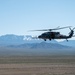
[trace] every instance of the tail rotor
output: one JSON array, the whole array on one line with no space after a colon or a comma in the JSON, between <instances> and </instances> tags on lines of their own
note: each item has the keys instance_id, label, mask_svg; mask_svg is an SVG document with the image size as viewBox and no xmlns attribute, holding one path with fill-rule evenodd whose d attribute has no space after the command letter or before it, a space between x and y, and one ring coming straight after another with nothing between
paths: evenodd
<instances>
[{"instance_id":1,"label":"tail rotor","mask_svg":"<svg viewBox=\"0 0 75 75\"><path fill-rule=\"evenodd\" d=\"M70 31L69 36L70 38L73 37L75 26L72 30L69 26Z\"/></svg>"}]
</instances>

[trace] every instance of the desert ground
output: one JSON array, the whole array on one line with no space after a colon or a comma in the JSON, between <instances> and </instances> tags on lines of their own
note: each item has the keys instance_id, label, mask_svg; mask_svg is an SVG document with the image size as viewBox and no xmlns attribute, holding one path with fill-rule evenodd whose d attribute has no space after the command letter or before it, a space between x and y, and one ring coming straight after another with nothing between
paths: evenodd
<instances>
[{"instance_id":1,"label":"desert ground","mask_svg":"<svg viewBox=\"0 0 75 75\"><path fill-rule=\"evenodd\" d=\"M22 55L24 56L0 56L0 75L75 75L75 56L71 56L73 55L69 56L53 56L55 55L51 56L26 56Z\"/></svg>"}]
</instances>

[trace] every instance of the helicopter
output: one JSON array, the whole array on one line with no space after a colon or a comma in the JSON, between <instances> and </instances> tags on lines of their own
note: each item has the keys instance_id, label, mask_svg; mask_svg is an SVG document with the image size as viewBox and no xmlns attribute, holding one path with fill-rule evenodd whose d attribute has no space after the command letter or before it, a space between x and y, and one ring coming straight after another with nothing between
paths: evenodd
<instances>
[{"instance_id":1,"label":"helicopter","mask_svg":"<svg viewBox=\"0 0 75 75\"><path fill-rule=\"evenodd\" d=\"M48 39L51 41L51 40L58 39L66 39L68 42L68 39L73 37L75 26L72 30L71 27L72 26L69 26L65 27L59 27L52 29L48 29L36 30L31 30L34 31L48 31L46 32L45 32L38 36L37 38L42 39L45 41ZM60 32L54 32L55 30L66 29L64 28L69 28L70 30L70 32L68 36L60 34Z\"/></svg>"}]
</instances>

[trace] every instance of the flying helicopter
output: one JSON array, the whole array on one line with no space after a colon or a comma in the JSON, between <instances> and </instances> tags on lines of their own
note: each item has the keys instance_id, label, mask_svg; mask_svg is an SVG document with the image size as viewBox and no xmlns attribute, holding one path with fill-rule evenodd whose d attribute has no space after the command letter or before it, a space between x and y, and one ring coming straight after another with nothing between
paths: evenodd
<instances>
[{"instance_id":1,"label":"flying helicopter","mask_svg":"<svg viewBox=\"0 0 75 75\"><path fill-rule=\"evenodd\" d=\"M72 26L69 26L65 27L59 27L52 29L48 29L36 30L30 30L33 31L48 31L46 32L45 32L38 36L37 38L42 39L45 41L48 39L51 41L51 40L56 39L66 39L68 41L69 38L73 37L75 26L72 30L71 27ZM68 37L67 35L60 34L60 32L56 32L55 30L66 29L64 28L69 28L70 30Z\"/></svg>"}]
</instances>

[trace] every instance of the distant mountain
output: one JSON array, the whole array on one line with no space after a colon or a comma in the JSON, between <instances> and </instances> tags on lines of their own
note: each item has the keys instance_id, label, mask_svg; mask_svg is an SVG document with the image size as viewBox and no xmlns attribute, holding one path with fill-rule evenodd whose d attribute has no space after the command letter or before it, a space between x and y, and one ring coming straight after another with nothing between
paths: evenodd
<instances>
[{"instance_id":1,"label":"distant mountain","mask_svg":"<svg viewBox=\"0 0 75 75\"><path fill-rule=\"evenodd\" d=\"M31 48L38 49L62 49L71 48L69 46L61 45L56 43L52 43L40 42L42 43L38 43L32 46Z\"/></svg>"},{"instance_id":2,"label":"distant mountain","mask_svg":"<svg viewBox=\"0 0 75 75\"><path fill-rule=\"evenodd\" d=\"M0 45L9 45L16 44L20 44L24 43L24 39L23 41L24 36L20 36L11 34L6 34L8 35L4 35L0 36Z\"/></svg>"},{"instance_id":3,"label":"distant mountain","mask_svg":"<svg viewBox=\"0 0 75 75\"><path fill-rule=\"evenodd\" d=\"M32 39L34 38L30 35L24 35L26 36L23 35L19 35L10 34L6 35L0 36L0 55L26 55L30 56L31 55L36 55L34 56L39 55L75 55L75 49L73 48L71 48L73 47L75 47L75 40L69 40L68 42L66 41L58 42L55 40L48 41L50 40L45 41L40 39L41 40L37 39ZM69 47L71 46L73 46L71 47Z\"/></svg>"},{"instance_id":4,"label":"distant mountain","mask_svg":"<svg viewBox=\"0 0 75 75\"><path fill-rule=\"evenodd\" d=\"M33 43L34 41L32 38L32 36L28 35L25 36L23 35L18 36L20 35L8 34L6 35L4 35L0 36L0 44L1 46L8 45L17 45L25 43ZM36 41L36 40L35 39L35 41Z\"/></svg>"},{"instance_id":5,"label":"distant mountain","mask_svg":"<svg viewBox=\"0 0 75 75\"><path fill-rule=\"evenodd\" d=\"M60 48L61 48L61 46L65 45L64 46L71 46L71 47L75 47L75 40L70 40L68 42L66 40L61 42L57 42L56 40L52 40L50 41L50 40L47 40L46 43L44 41L43 39L33 39L33 37L31 35L14 35L14 34L7 34L7 35L2 35L2 36L0 36L0 46L8 46L8 45L20 45L21 46L22 45L23 46L23 44L29 45L30 44L30 45L32 44L35 43L35 45L34 45L32 48L34 48L34 46L36 46L36 48L41 48L43 44L45 48L48 47L49 48L50 47L51 48L52 47L52 48L58 47L58 46L56 46L56 45L59 45ZM43 42L42 44L41 42ZM50 45L52 45L50 46ZM40 46L38 47L38 46ZM60 45L61 44L61 45ZM47 45L47 46L46 46ZM55 45L55 46L54 45ZM53 47L52 46L53 46Z\"/></svg>"},{"instance_id":6,"label":"distant mountain","mask_svg":"<svg viewBox=\"0 0 75 75\"><path fill-rule=\"evenodd\" d=\"M45 56L52 55L75 55L75 49L71 48L72 47L62 45L55 43L50 43L43 42L39 43L27 43L19 45L15 45L7 46L6 49L1 49L3 50L1 51L0 49L0 54L5 53L9 54L7 55L12 55L10 54L15 55L21 55L32 56L36 56L41 55L42 56L47 55ZM4 50L5 52L2 51Z\"/></svg>"},{"instance_id":7,"label":"distant mountain","mask_svg":"<svg viewBox=\"0 0 75 75\"><path fill-rule=\"evenodd\" d=\"M32 39L34 38L30 35L18 35L10 34L6 34L8 35L4 35L0 36L0 46L15 45L17 45L27 43L39 43L44 41L40 39L41 40L37 39ZM46 41L49 42L56 43L58 42L54 40L52 41Z\"/></svg>"},{"instance_id":8,"label":"distant mountain","mask_svg":"<svg viewBox=\"0 0 75 75\"><path fill-rule=\"evenodd\" d=\"M75 47L75 40L69 40L68 43L65 39L65 41L59 42L59 44L68 46Z\"/></svg>"},{"instance_id":9,"label":"distant mountain","mask_svg":"<svg viewBox=\"0 0 75 75\"><path fill-rule=\"evenodd\" d=\"M62 45L55 43L50 43L42 42L40 43L30 43L32 44L28 43L27 43L19 45L11 45L7 47L16 48L20 48L33 49L68 49L72 47Z\"/></svg>"}]
</instances>

